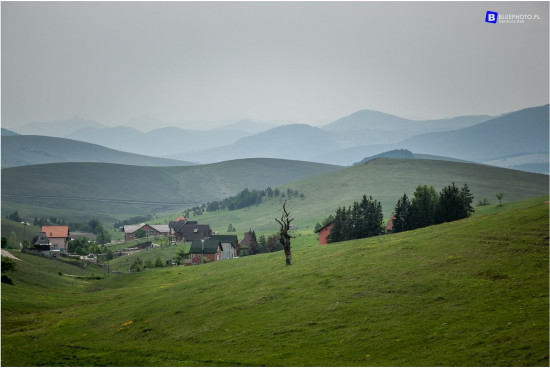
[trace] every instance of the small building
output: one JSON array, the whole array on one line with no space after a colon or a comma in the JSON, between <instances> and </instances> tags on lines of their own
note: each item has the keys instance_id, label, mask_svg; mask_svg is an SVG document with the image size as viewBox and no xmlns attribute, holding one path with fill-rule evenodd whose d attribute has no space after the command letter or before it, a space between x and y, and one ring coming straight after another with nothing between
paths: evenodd
<instances>
[{"instance_id":1,"label":"small building","mask_svg":"<svg viewBox=\"0 0 550 368\"><path fill-rule=\"evenodd\" d=\"M388 220L386 225L385 228L386 233L392 233L393 231L393 222L396 218L393 213Z\"/></svg>"},{"instance_id":2,"label":"small building","mask_svg":"<svg viewBox=\"0 0 550 368\"><path fill-rule=\"evenodd\" d=\"M236 235L212 235L210 239L216 239L219 241L222 248L221 260L224 260L233 258L238 257L238 253L240 246Z\"/></svg>"},{"instance_id":3,"label":"small building","mask_svg":"<svg viewBox=\"0 0 550 368\"><path fill-rule=\"evenodd\" d=\"M190 252L191 264L195 265L203 263L203 259L205 259L209 262L215 262L221 260L222 247L218 239L206 239L204 240L193 240L191 245Z\"/></svg>"},{"instance_id":4,"label":"small building","mask_svg":"<svg viewBox=\"0 0 550 368\"><path fill-rule=\"evenodd\" d=\"M238 241L237 236L233 235L215 235L210 238L201 240L197 239L193 240L191 246L189 253L190 253L190 262L186 262L186 265L190 264L195 265L203 263L204 258L210 262L215 262L230 259L237 257L239 244Z\"/></svg>"},{"instance_id":5,"label":"small building","mask_svg":"<svg viewBox=\"0 0 550 368\"><path fill-rule=\"evenodd\" d=\"M61 253L68 254L68 243L70 240L69 226L42 226L41 231L49 238L52 250L57 250Z\"/></svg>"},{"instance_id":6,"label":"small building","mask_svg":"<svg viewBox=\"0 0 550 368\"><path fill-rule=\"evenodd\" d=\"M333 227L333 223L332 222L327 224L318 231L319 235L319 245L324 245L328 243L329 241L330 232Z\"/></svg>"},{"instance_id":7,"label":"small building","mask_svg":"<svg viewBox=\"0 0 550 368\"><path fill-rule=\"evenodd\" d=\"M32 239L32 243L35 248L30 252L33 254L42 256L48 258L59 259L60 257L61 250L52 248L51 240L47 237L45 232L43 232Z\"/></svg>"},{"instance_id":8,"label":"small building","mask_svg":"<svg viewBox=\"0 0 550 368\"><path fill-rule=\"evenodd\" d=\"M241 256L250 254L249 253L249 249L253 242L252 232L244 232L244 237L239 244L239 255Z\"/></svg>"},{"instance_id":9,"label":"small building","mask_svg":"<svg viewBox=\"0 0 550 368\"><path fill-rule=\"evenodd\" d=\"M137 225L125 225L123 229L125 234L125 241L128 241L136 239L136 235L135 234L139 229L143 229L146 233L145 237L168 236L170 232L169 225L151 225L144 223Z\"/></svg>"}]
</instances>

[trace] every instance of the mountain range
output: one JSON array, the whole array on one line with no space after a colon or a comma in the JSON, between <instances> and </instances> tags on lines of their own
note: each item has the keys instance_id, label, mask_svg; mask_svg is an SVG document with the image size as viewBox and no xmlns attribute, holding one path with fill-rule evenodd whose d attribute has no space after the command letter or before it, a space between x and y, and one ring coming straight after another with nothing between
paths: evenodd
<instances>
[{"instance_id":1,"label":"mountain range","mask_svg":"<svg viewBox=\"0 0 550 368\"><path fill-rule=\"evenodd\" d=\"M407 149L417 154L435 155L544 173L548 173L548 104L504 114L498 116L478 115L432 120L412 120L372 110L362 110L321 127L314 127L304 124L290 124L272 127L274 124L249 120L234 122L212 130L186 130L176 127L166 127L153 129L145 133L139 130L125 126L109 127L83 119L74 119L49 123L33 123L22 128L16 133L27 133L33 130L53 135L62 133L66 138L100 145L121 151L151 156L164 157L198 163L210 163L242 158L259 157L303 160L340 165L350 165L366 157L397 149ZM143 121L154 124L152 117Z\"/></svg>"},{"instance_id":2,"label":"mountain range","mask_svg":"<svg viewBox=\"0 0 550 368\"><path fill-rule=\"evenodd\" d=\"M30 165L65 162L95 162L145 166L186 166L192 163L179 160L153 157L114 150L101 146L62 138L30 135L14 135L12 136L2 136L1 154L1 162L2 168Z\"/></svg>"}]
</instances>

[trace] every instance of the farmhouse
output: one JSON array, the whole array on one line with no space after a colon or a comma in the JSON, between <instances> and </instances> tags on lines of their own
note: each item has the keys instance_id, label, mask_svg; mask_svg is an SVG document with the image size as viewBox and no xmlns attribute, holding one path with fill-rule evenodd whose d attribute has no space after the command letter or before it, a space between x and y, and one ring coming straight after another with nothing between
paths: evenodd
<instances>
[{"instance_id":1,"label":"farmhouse","mask_svg":"<svg viewBox=\"0 0 550 368\"><path fill-rule=\"evenodd\" d=\"M239 243L236 235L213 235L210 239L215 239L219 241L222 247L221 260L230 259L238 256Z\"/></svg>"},{"instance_id":2,"label":"farmhouse","mask_svg":"<svg viewBox=\"0 0 550 368\"><path fill-rule=\"evenodd\" d=\"M181 217L173 221L169 221L169 233L171 238L176 241L184 241L188 242L196 240L202 240L207 238L211 236L212 232L209 225L202 225L195 221L187 221L185 218Z\"/></svg>"},{"instance_id":3,"label":"farmhouse","mask_svg":"<svg viewBox=\"0 0 550 368\"><path fill-rule=\"evenodd\" d=\"M385 227L386 233L392 233L393 231L393 222L396 218L393 213L388 220L388 221Z\"/></svg>"},{"instance_id":4,"label":"farmhouse","mask_svg":"<svg viewBox=\"0 0 550 368\"><path fill-rule=\"evenodd\" d=\"M61 253L60 249L51 249L52 244L50 239L47 236L45 232L43 232L36 236L32 240L32 244L35 249L30 252L31 254L40 255L44 257L50 258L59 259Z\"/></svg>"},{"instance_id":5,"label":"farmhouse","mask_svg":"<svg viewBox=\"0 0 550 368\"><path fill-rule=\"evenodd\" d=\"M329 239L330 232L333 226L333 223L331 222L326 225L319 230L319 245L324 245L328 243Z\"/></svg>"},{"instance_id":6,"label":"farmhouse","mask_svg":"<svg viewBox=\"0 0 550 368\"><path fill-rule=\"evenodd\" d=\"M69 233L69 226L42 226L41 231L48 237L51 244L51 249L58 251L64 254L68 254L68 241L70 240Z\"/></svg>"},{"instance_id":7,"label":"farmhouse","mask_svg":"<svg viewBox=\"0 0 550 368\"><path fill-rule=\"evenodd\" d=\"M248 255L249 249L249 248L253 242L252 232L246 232L244 233L244 237L242 240L239 245L240 250L239 251L241 256L244 255Z\"/></svg>"},{"instance_id":8,"label":"farmhouse","mask_svg":"<svg viewBox=\"0 0 550 368\"><path fill-rule=\"evenodd\" d=\"M195 265L203 263L205 259L208 262L215 262L230 259L237 257L238 247L238 241L236 236L232 235L215 235L208 239L201 240L197 239L192 241L191 247L189 252L190 254L190 258L186 264L187 265L191 264Z\"/></svg>"},{"instance_id":9,"label":"farmhouse","mask_svg":"<svg viewBox=\"0 0 550 368\"><path fill-rule=\"evenodd\" d=\"M123 229L125 234L125 241L129 241L137 238L135 234L138 230L143 229L145 232L145 237L163 236L167 236L169 234L170 230L168 225L151 225L144 223L137 225L125 225Z\"/></svg>"},{"instance_id":10,"label":"farmhouse","mask_svg":"<svg viewBox=\"0 0 550 368\"><path fill-rule=\"evenodd\" d=\"M218 239L207 239L205 240L193 240L191 245L190 252L191 264L195 265L203 263L203 259L209 262L215 262L220 260L221 258L222 247Z\"/></svg>"}]
</instances>

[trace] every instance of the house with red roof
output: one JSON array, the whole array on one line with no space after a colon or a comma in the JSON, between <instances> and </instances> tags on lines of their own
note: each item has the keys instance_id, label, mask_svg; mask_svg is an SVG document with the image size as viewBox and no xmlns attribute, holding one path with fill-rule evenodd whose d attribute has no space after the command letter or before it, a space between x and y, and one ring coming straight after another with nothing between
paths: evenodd
<instances>
[{"instance_id":1,"label":"house with red roof","mask_svg":"<svg viewBox=\"0 0 550 368\"><path fill-rule=\"evenodd\" d=\"M64 254L68 254L68 243L70 239L69 226L42 226L41 232L49 239L50 243L50 249L59 251Z\"/></svg>"}]
</instances>

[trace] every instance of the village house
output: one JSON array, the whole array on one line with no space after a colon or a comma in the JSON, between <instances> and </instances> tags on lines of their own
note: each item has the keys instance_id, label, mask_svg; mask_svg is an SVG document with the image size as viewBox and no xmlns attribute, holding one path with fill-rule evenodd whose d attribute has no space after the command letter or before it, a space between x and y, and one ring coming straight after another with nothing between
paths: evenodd
<instances>
[{"instance_id":1,"label":"village house","mask_svg":"<svg viewBox=\"0 0 550 368\"><path fill-rule=\"evenodd\" d=\"M323 227L318 231L319 235L319 245L324 245L328 243L329 242L329 238L330 232L333 226L333 223L329 223Z\"/></svg>"},{"instance_id":2,"label":"village house","mask_svg":"<svg viewBox=\"0 0 550 368\"><path fill-rule=\"evenodd\" d=\"M41 230L48 238L51 244L51 249L58 251L64 254L68 254L68 243L70 240L69 226L42 226Z\"/></svg>"},{"instance_id":3,"label":"village house","mask_svg":"<svg viewBox=\"0 0 550 368\"><path fill-rule=\"evenodd\" d=\"M238 257L239 244L238 239L236 235L213 235L210 239L217 239L220 243L222 247L221 260L231 259L237 257Z\"/></svg>"},{"instance_id":4,"label":"village house","mask_svg":"<svg viewBox=\"0 0 550 368\"><path fill-rule=\"evenodd\" d=\"M393 233L393 222L396 218L393 213L388 220L386 225L385 228L386 233Z\"/></svg>"},{"instance_id":5,"label":"village house","mask_svg":"<svg viewBox=\"0 0 550 368\"><path fill-rule=\"evenodd\" d=\"M242 240L239 245L239 254L240 256L244 256L249 254L249 248L253 242L252 232L246 232L244 233L244 237Z\"/></svg>"},{"instance_id":6,"label":"village house","mask_svg":"<svg viewBox=\"0 0 550 368\"><path fill-rule=\"evenodd\" d=\"M169 232L171 240L178 242L180 241L191 242L195 240L202 240L208 238L212 235L212 231L209 225L204 225L200 224L196 221L187 221L184 217L180 217L174 221L169 221Z\"/></svg>"},{"instance_id":7,"label":"village house","mask_svg":"<svg viewBox=\"0 0 550 368\"><path fill-rule=\"evenodd\" d=\"M191 247L189 252L190 254L190 258L186 263L186 265L195 265L203 263L205 259L209 262L215 262L230 259L237 257L238 251L238 238L234 235L215 235L210 238L202 240L197 239L192 241Z\"/></svg>"},{"instance_id":8,"label":"village house","mask_svg":"<svg viewBox=\"0 0 550 368\"><path fill-rule=\"evenodd\" d=\"M128 241L136 239L136 235L135 234L139 229L143 229L145 232L145 237L168 236L170 232L169 225L151 225L144 223L137 225L125 225L123 229L125 236L125 241Z\"/></svg>"},{"instance_id":9,"label":"village house","mask_svg":"<svg viewBox=\"0 0 550 368\"><path fill-rule=\"evenodd\" d=\"M51 249L52 245L51 241L47 236L45 232L43 232L36 236L32 240L32 244L35 248L30 252L33 254L38 255L49 258L59 259L61 253L60 249Z\"/></svg>"}]
</instances>

